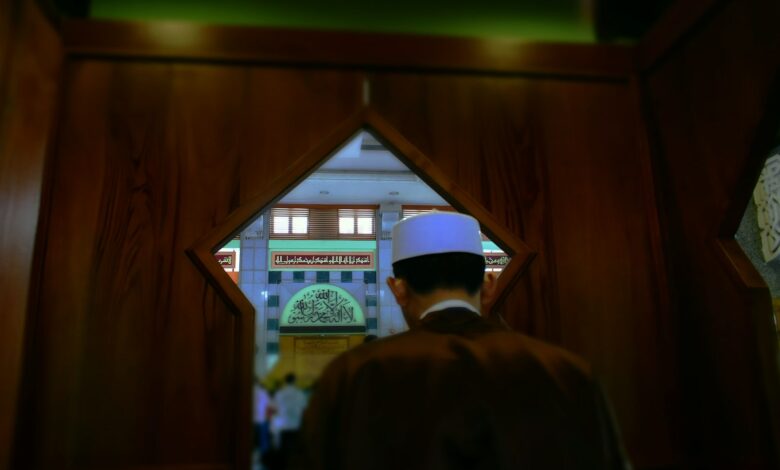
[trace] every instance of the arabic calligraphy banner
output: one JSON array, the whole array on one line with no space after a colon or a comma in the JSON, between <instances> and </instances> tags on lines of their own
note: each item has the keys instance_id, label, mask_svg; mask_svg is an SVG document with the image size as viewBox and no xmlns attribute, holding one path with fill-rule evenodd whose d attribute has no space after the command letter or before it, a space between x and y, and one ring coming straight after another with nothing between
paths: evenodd
<instances>
[{"instance_id":1,"label":"arabic calligraphy banner","mask_svg":"<svg viewBox=\"0 0 780 470\"><path fill-rule=\"evenodd\" d=\"M509 264L510 258L507 254L486 254L485 257L486 262L486 266L495 267L499 266L504 267Z\"/></svg>"},{"instance_id":2,"label":"arabic calligraphy banner","mask_svg":"<svg viewBox=\"0 0 780 470\"><path fill-rule=\"evenodd\" d=\"M320 327L353 326L360 327L360 331L365 331L365 316L359 303L350 293L339 287L326 284L315 284L299 290L286 304L280 318L280 333L284 333L292 327Z\"/></svg>"},{"instance_id":3,"label":"arabic calligraphy banner","mask_svg":"<svg viewBox=\"0 0 780 470\"><path fill-rule=\"evenodd\" d=\"M214 254L217 261L223 268L230 269L234 269L235 267L236 254L235 250L230 252L226 252L218 253Z\"/></svg>"},{"instance_id":4,"label":"arabic calligraphy banner","mask_svg":"<svg viewBox=\"0 0 780 470\"><path fill-rule=\"evenodd\" d=\"M374 252L302 252L270 251L270 270L375 270L375 256Z\"/></svg>"}]
</instances>

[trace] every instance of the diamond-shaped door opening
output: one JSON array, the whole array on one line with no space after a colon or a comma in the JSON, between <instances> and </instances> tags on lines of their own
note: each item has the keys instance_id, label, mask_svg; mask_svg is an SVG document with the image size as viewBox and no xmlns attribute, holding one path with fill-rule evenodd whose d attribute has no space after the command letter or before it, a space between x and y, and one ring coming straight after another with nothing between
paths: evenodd
<instances>
[{"instance_id":1,"label":"diamond-shaped door opening","mask_svg":"<svg viewBox=\"0 0 780 470\"><path fill-rule=\"evenodd\" d=\"M780 322L780 146L771 151L766 161L736 233L735 238L769 288L773 304L776 331L780 334L780 329L776 328Z\"/></svg>"},{"instance_id":2,"label":"diamond-shaped door opening","mask_svg":"<svg viewBox=\"0 0 780 470\"><path fill-rule=\"evenodd\" d=\"M383 280L393 272L390 262L390 231L393 224L402 218L423 210L456 210L474 215L480 222L485 235L483 245L489 270L499 271L499 295L494 305L499 305L533 258L533 253L519 238L499 224L487 210L443 173L425 155L373 111L364 109L342 123L316 147L293 161L284 175L268 181L254 199L246 201L188 251L193 261L237 314L237 348L241 378L236 392L241 395L241 407L251 413L250 385L254 376L271 389L279 386L287 372L296 372L301 386L309 386L329 360L343 351L365 341L367 337L394 334L407 327ZM326 311L307 316L306 306L324 299ZM317 322L321 315L336 317Z\"/></svg>"},{"instance_id":3,"label":"diamond-shaped door opening","mask_svg":"<svg viewBox=\"0 0 780 470\"><path fill-rule=\"evenodd\" d=\"M277 386L287 372L294 371L303 386L311 385L327 362L339 353L364 341L366 336L384 337L407 329L402 314L384 282L392 273L390 245L391 226L398 220L431 210L456 211L453 207L367 130L359 132L305 179L257 216L238 234L214 252L215 259L251 302L256 312L256 343L255 372L271 387ZM510 261L509 255L497 243L482 235L488 270L500 273ZM312 302L320 296L329 300Z\"/></svg>"}]
</instances>

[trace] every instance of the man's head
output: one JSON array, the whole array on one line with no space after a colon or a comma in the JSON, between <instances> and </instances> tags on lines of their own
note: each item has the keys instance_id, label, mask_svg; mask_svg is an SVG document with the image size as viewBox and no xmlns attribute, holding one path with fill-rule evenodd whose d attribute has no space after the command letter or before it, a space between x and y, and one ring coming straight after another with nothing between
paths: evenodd
<instances>
[{"instance_id":1,"label":"man's head","mask_svg":"<svg viewBox=\"0 0 780 470\"><path fill-rule=\"evenodd\" d=\"M479 292L484 280L485 260L483 256L470 253L457 252L426 255L397 261L393 265L393 271L395 278L405 280L411 290L420 295L428 295L439 289L452 290L461 290L470 295L475 295Z\"/></svg>"},{"instance_id":2,"label":"man's head","mask_svg":"<svg viewBox=\"0 0 780 470\"><path fill-rule=\"evenodd\" d=\"M295 384L296 380L296 376L294 373L290 372L285 375L285 379L284 379L286 384Z\"/></svg>"},{"instance_id":3,"label":"man's head","mask_svg":"<svg viewBox=\"0 0 780 470\"><path fill-rule=\"evenodd\" d=\"M483 304L491 300L495 290L495 276L491 273L485 276L485 262L478 222L472 217L462 214L447 212L433 212L407 218L393 227L392 253L394 277L388 278L387 282L403 312L409 327L415 327L420 315L429 307L442 300L457 299L466 301L478 308Z\"/></svg>"}]
</instances>

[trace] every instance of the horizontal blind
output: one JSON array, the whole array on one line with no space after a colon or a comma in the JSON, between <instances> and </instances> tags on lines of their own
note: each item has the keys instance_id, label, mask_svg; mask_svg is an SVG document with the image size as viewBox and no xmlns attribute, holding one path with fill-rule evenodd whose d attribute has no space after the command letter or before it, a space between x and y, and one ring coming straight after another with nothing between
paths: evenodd
<instances>
[{"instance_id":1,"label":"horizontal blind","mask_svg":"<svg viewBox=\"0 0 780 470\"><path fill-rule=\"evenodd\" d=\"M455 212L454 208L450 206L434 206L412 205L403 205L402 208L401 215L402 219L413 216L429 212L436 210L442 212Z\"/></svg>"},{"instance_id":2,"label":"horizontal blind","mask_svg":"<svg viewBox=\"0 0 780 470\"><path fill-rule=\"evenodd\" d=\"M416 215L430 212L435 210L442 212L457 212L454 208L450 206L432 206L410 205L402 205L402 211L401 215L402 219ZM481 237L483 241L492 241L483 233L481 233Z\"/></svg>"}]
</instances>

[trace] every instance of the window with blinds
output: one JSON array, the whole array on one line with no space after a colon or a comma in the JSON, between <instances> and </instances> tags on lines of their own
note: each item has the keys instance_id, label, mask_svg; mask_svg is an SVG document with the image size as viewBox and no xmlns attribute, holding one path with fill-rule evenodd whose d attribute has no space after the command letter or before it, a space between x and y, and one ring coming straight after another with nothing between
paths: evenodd
<instances>
[{"instance_id":1,"label":"window with blinds","mask_svg":"<svg viewBox=\"0 0 780 470\"><path fill-rule=\"evenodd\" d=\"M412 205L402 205L401 218L404 219L416 215L433 211L434 210L445 212L455 212L455 209L450 206L434 206Z\"/></svg>"},{"instance_id":2,"label":"window with blinds","mask_svg":"<svg viewBox=\"0 0 780 470\"><path fill-rule=\"evenodd\" d=\"M323 206L291 207L281 206L271 209L270 226L270 239L301 239L324 240L349 239L376 239L376 207L335 207Z\"/></svg>"},{"instance_id":3,"label":"window with blinds","mask_svg":"<svg viewBox=\"0 0 780 470\"><path fill-rule=\"evenodd\" d=\"M308 208L288 208L273 208L271 212L270 221L270 238L275 239L308 239L310 212Z\"/></svg>"},{"instance_id":4,"label":"window with blinds","mask_svg":"<svg viewBox=\"0 0 780 470\"><path fill-rule=\"evenodd\" d=\"M404 219L416 215L429 212L436 210L442 212L457 212L454 208L450 206L433 206L411 205L403 205L402 208L401 218ZM481 234L482 240L489 241L489 239L483 234Z\"/></svg>"},{"instance_id":5,"label":"window with blinds","mask_svg":"<svg viewBox=\"0 0 780 470\"><path fill-rule=\"evenodd\" d=\"M341 208L336 210L339 224L338 233L340 238L358 239L363 238L375 238L376 232L376 211L373 209L361 209Z\"/></svg>"}]
</instances>

